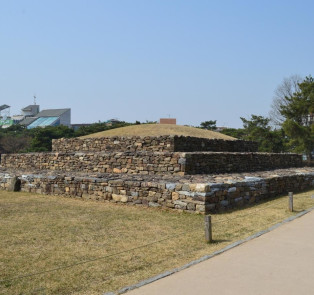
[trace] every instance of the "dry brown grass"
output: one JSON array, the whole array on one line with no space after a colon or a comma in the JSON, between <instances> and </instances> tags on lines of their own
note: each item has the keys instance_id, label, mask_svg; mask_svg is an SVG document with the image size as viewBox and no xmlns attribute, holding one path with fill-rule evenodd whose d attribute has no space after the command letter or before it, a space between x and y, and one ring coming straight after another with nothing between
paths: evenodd
<instances>
[{"instance_id":1,"label":"dry brown grass","mask_svg":"<svg viewBox=\"0 0 314 295\"><path fill-rule=\"evenodd\" d=\"M0 191L0 281L0 294L102 294L107 291L113 291L125 286L174 268L222 248L229 244L275 224L293 214L287 211L287 197L281 197L249 208L213 216L213 236L216 243L208 244L204 243L203 216L112 204L22 193L11 193ZM314 191L296 195L294 200L296 213L314 205L314 200L310 197ZM42 271L42 274L18 279L13 278ZM74 265L89 260L95 261ZM48 271L60 267L58 271ZM142 247L135 250L127 250ZM150 246L140 247L147 244Z\"/></svg>"},{"instance_id":2,"label":"dry brown grass","mask_svg":"<svg viewBox=\"0 0 314 295\"><path fill-rule=\"evenodd\" d=\"M216 139L235 140L235 138L216 132L202 129L198 128L185 126L165 124L142 124L140 125L135 125L113 129L92 134L81 137L84 138L106 137L121 136L151 136L172 135L176 135L196 137L203 138Z\"/></svg>"}]
</instances>

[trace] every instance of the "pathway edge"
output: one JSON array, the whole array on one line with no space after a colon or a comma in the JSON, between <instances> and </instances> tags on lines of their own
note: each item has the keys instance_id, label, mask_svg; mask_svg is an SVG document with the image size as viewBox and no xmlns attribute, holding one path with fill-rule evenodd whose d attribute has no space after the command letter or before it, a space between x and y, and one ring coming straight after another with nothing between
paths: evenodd
<instances>
[{"instance_id":1,"label":"pathway edge","mask_svg":"<svg viewBox=\"0 0 314 295\"><path fill-rule=\"evenodd\" d=\"M169 271L166 271L160 274L144 280L137 283L133 285L127 286L121 289L116 292L107 292L102 295L119 295L151 283L161 279L169 276L183 270L207 260L213 257L221 254L227 251L240 245L263 235L285 224L303 216L308 213L314 210L314 207L312 207L303 211L280 222L264 230L258 232L244 239L235 242L219 250L212 253L213 254L206 255L196 260L194 260L178 268L173 269Z\"/></svg>"}]
</instances>

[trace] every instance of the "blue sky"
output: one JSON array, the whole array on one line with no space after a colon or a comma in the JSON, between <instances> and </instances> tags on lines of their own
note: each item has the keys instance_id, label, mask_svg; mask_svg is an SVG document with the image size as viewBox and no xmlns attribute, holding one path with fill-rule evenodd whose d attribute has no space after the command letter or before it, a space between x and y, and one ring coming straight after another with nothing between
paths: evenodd
<instances>
[{"instance_id":1,"label":"blue sky","mask_svg":"<svg viewBox=\"0 0 314 295\"><path fill-rule=\"evenodd\" d=\"M72 111L72 123L89 123L115 118L131 122L136 121L157 120L161 117L176 117L179 124L198 125L205 120L217 120L218 126L242 127L241 117L248 117L252 114L268 116L275 87L285 78L294 74L305 76L313 73L314 64L313 53L314 1L274 1L132 0L57 0L51 1L39 0L0 0L0 90L1 104L11 104L11 115L20 113L20 109L33 102L32 96L36 93L41 109L70 107Z\"/></svg>"}]
</instances>

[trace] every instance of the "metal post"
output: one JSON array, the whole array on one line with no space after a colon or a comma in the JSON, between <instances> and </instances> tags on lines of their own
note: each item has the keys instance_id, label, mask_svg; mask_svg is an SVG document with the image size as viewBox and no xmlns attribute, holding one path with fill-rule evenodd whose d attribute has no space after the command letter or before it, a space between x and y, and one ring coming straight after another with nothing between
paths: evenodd
<instances>
[{"instance_id":1,"label":"metal post","mask_svg":"<svg viewBox=\"0 0 314 295\"><path fill-rule=\"evenodd\" d=\"M212 241L212 231L211 216L209 215L205 215L205 239L207 243L211 243Z\"/></svg>"},{"instance_id":2,"label":"metal post","mask_svg":"<svg viewBox=\"0 0 314 295\"><path fill-rule=\"evenodd\" d=\"M292 212L293 212L293 192L289 192L289 211Z\"/></svg>"}]
</instances>

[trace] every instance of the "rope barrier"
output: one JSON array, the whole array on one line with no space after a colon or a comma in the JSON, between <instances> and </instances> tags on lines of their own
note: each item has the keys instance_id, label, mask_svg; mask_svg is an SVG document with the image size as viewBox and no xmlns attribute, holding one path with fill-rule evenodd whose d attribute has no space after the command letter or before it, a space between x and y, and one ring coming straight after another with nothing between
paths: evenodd
<instances>
[{"instance_id":1,"label":"rope barrier","mask_svg":"<svg viewBox=\"0 0 314 295\"><path fill-rule=\"evenodd\" d=\"M14 277L8 279L0 280L0 283L8 282L16 280L21 279L27 278L57 271L64 269L66 269L96 261L102 260L129 252L131 252L143 248L175 238L191 232L195 232L195 229L200 230L199 226L196 228L194 228L162 239L156 240L152 242L136 247L128 249L107 255L91 259L89 259L71 264L50 269L39 272L31 273ZM238 216L231 218L213 222L213 225L220 223L226 223L233 220L246 217L256 213L261 212L269 208L277 206L285 202L283 200L282 202L268 206L247 214Z\"/></svg>"},{"instance_id":2,"label":"rope barrier","mask_svg":"<svg viewBox=\"0 0 314 295\"><path fill-rule=\"evenodd\" d=\"M16 280L29 277L40 275L46 273L54 272L60 270L65 269L84 264L96 261L105 259L111 257L112 257L129 252L139 249L143 248L162 242L182 235L195 230L194 228L193 230L189 230L179 234L174 235L158 240L136 247L122 251L118 252L92 259L90 259L75 263L68 265L57 267L52 269L34 273L28 274L23 275L8 279L2 280L0 280L0 283Z\"/></svg>"},{"instance_id":3,"label":"rope barrier","mask_svg":"<svg viewBox=\"0 0 314 295\"><path fill-rule=\"evenodd\" d=\"M220 223L228 222L232 220L234 220L240 218L246 218L244 217L249 216L255 214L255 213L263 211L269 208L274 207L282 203L283 203L285 202L281 202L278 204L273 204L258 210L255 210L252 212L244 215L236 216L232 218L221 220L216 221L212 223L214 225Z\"/></svg>"}]
</instances>

